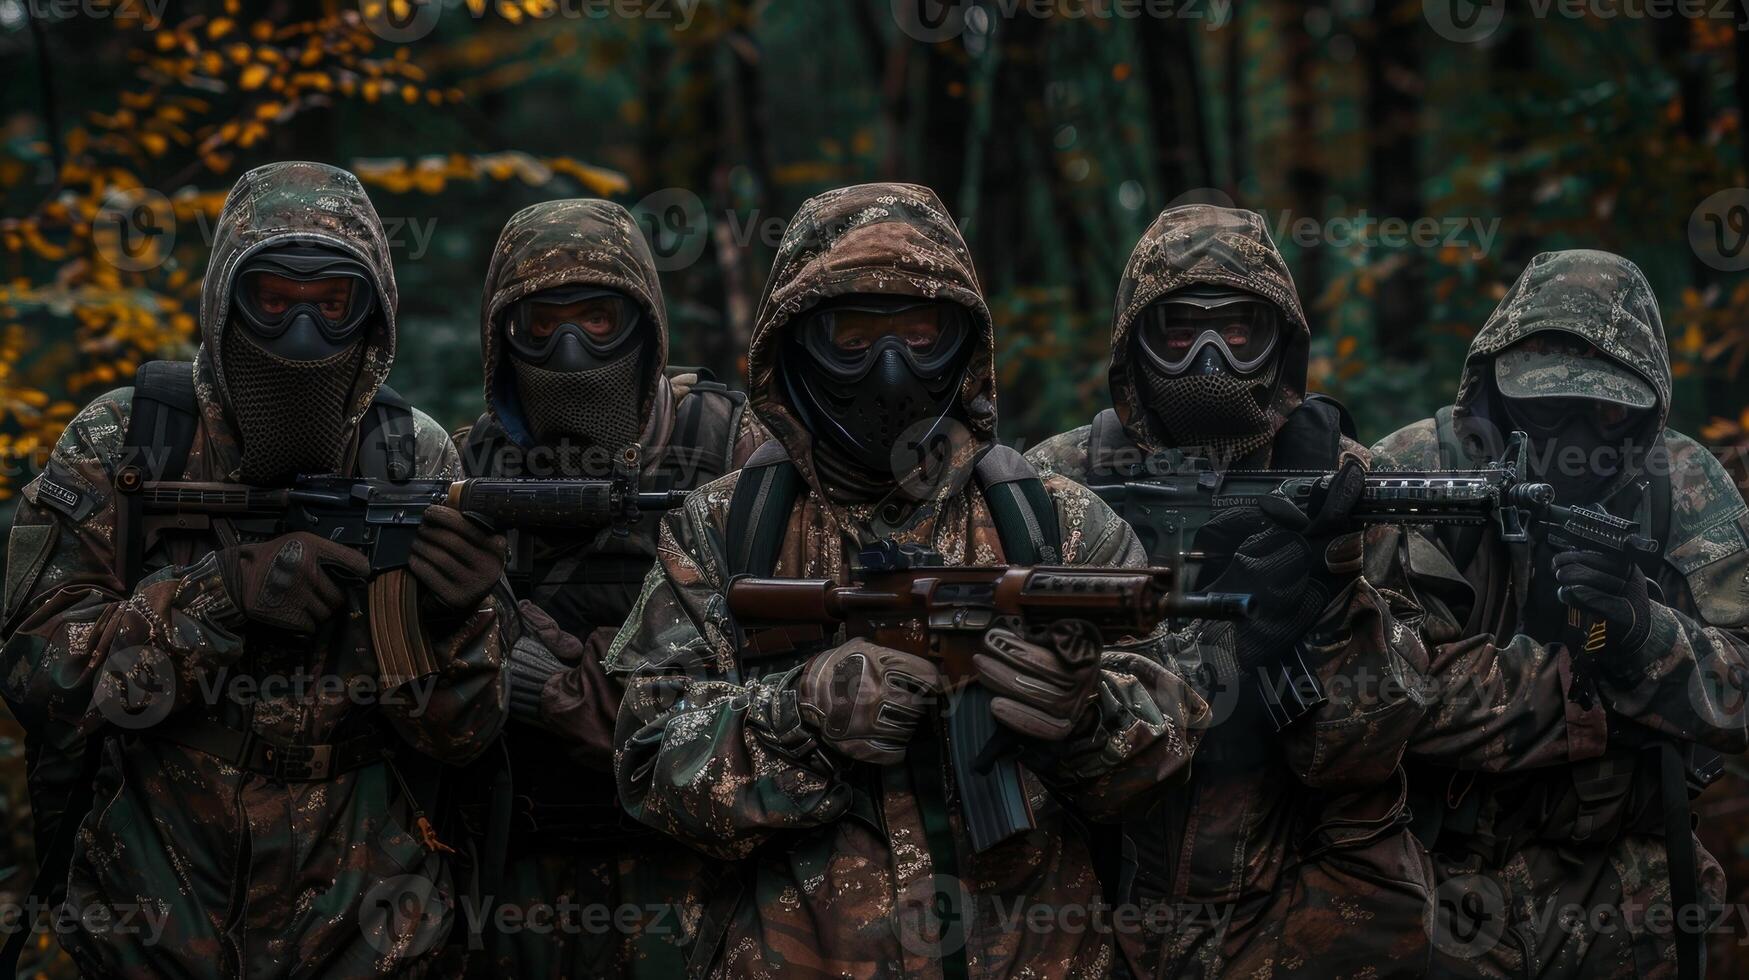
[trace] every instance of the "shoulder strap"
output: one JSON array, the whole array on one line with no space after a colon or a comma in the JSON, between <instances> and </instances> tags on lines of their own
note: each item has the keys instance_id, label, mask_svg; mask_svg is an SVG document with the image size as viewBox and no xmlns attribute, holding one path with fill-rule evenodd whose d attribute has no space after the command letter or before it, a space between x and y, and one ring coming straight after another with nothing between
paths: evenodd
<instances>
[{"instance_id":1,"label":"shoulder strap","mask_svg":"<svg viewBox=\"0 0 1749 980\"><path fill-rule=\"evenodd\" d=\"M747 461L733 490L726 530L726 545L731 575L770 576L774 571L790 512L801 490L802 478L780 442L773 440L761 445Z\"/></svg>"},{"instance_id":2,"label":"shoulder strap","mask_svg":"<svg viewBox=\"0 0 1749 980\"><path fill-rule=\"evenodd\" d=\"M1654 468L1648 479L1649 519L1646 525L1647 533L1660 545L1660 554L1667 554L1674 543L1671 539L1672 529L1672 484L1668 445L1660 434L1656 450L1657 456L1665 464Z\"/></svg>"},{"instance_id":3,"label":"shoulder strap","mask_svg":"<svg viewBox=\"0 0 1749 980\"><path fill-rule=\"evenodd\" d=\"M731 389L713 380L705 380L701 378L679 402L669 447L659 468L669 474L672 489L696 489L732 470L734 450L746 402L745 394Z\"/></svg>"},{"instance_id":4,"label":"shoulder strap","mask_svg":"<svg viewBox=\"0 0 1749 980\"><path fill-rule=\"evenodd\" d=\"M184 474L198 424L199 414L191 361L151 361L141 364L136 372L128 426L123 443L121 465L141 467L151 479L178 479ZM144 557L143 516L138 495L129 495L123 506L128 507L127 526L132 530L119 541L118 568L122 581L131 587L141 576Z\"/></svg>"},{"instance_id":5,"label":"shoulder strap","mask_svg":"<svg viewBox=\"0 0 1749 980\"><path fill-rule=\"evenodd\" d=\"M1114 408L1106 408L1096 415L1090 427L1088 451L1088 464L1090 475L1112 475L1116 458L1122 455L1121 451L1132 444Z\"/></svg>"},{"instance_id":6,"label":"shoulder strap","mask_svg":"<svg viewBox=\"0 0 1749 980\"><path fill-rule=\"evenodd\" d=\"M976 464L975 474L990 510L1007 561L1014 565L1057 564L1061 562L1061 535L1054 504L1037 472L1016 449L998 444L987 451Z\"/></svg>"},{"instance_id":7,"label":"shoulder strap","mask_svg":"<svg viewBox=\"0 0 1749 980\"><path fill-rule=\"evenodd\" d=\"M356 472L364 477L397 481L409 480L417 473L417 447L411 404L386 384L380 387L360 423Z\"/></svg>"},{"instance_id":8,"label":"shoulder strap","mask_svg":"<svg viewBox=\"0 0 1749 980\"><path fill-rule=\"evenodd\" d=\"M1342 437L1357 438L1353 420L1339 401L1321 394L1311 393L1306 396L1298 408L1290 414L1274 440L1271 462L1273 468L1291 470L1322 470L1334 466L1341 455Z\"/></svg>"}]
</instances>

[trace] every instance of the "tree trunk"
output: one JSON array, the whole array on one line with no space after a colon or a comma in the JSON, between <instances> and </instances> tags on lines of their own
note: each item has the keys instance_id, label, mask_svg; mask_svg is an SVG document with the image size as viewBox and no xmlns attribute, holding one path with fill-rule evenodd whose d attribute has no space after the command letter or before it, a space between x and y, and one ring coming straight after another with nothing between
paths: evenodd
<instances>
[{"instance_id":1,"label":"tree trunk","mask_svg":"<svg viewBox=\"0 0 1749 980\"><path fill-rule=\"evenodd\" d=\"M1296 223L1303 219L1322 222L1328 183L1318 149L1322 141L1317 124L1317 112L1320 102L1316 87L1318 63L1316 45L1305 25L1308 13L1328 6L1328 0L1293 0L1287 5L1295 20L1289 30L1288 85L1290 145L1295 149L1285 175ZM1315 317L1311 310L1322 297L1325 285L1324 248L1320 240L1300 250L1300 263L1296 275L1298 289L1309 316Z\"/></svg>"},{"instance_id":2,"label":"tree trunk","mask_svg":"<svg viewBox=\"0 0 1749 980\"><path fill-rule=\"evenodd\" d=\"M1416 68L1420 63L1417 41L1421 4L1399 1L1383 5L1368 54L1368 113L1372 139L1369 168L1372 200L1381 218L1415 222L1424 214L1419 139L1423 81ZM1374 256L1386 262L1374 301L1374 336L1385 356L1410 361L1422 355L1425 304L1425 256L1410 242L1394 253Z\"/></svg>"},{"instance_id":3,"label":"tree trunk","mask_svg":"<svg viewBox=\"0 0 1749 980\"><path fill-rule=\"evenodd\" d=\"M1156 175L1164 201L1169 201L1193 189L1212 185L1213 178L1196 54L1189 34L1194 29L1184 17L1141 17L1137 23L1140 62L1153 106L1152 121Z\"/></svg>"}]
</instances>

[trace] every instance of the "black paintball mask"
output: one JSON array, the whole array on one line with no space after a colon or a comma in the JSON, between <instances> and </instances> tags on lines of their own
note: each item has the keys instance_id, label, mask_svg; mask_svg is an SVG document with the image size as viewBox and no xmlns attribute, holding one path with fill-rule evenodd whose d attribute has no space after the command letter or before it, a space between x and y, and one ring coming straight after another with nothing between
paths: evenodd
<instances>
[{"instance_id":1,"label":"black paintball mask","mask_svg":"<svg viewBox=\"0 0 1749 980\"><path fill-rule=\"evenodd\" d=\"M505 313L503 333L525 419L534 438L549 444L566 441L616 452L638 440L642 427L639 412L645 402L647 382L643 354L647 346L640 306L618 290L592 286L565 286L536 292L514 303Z\"/></svg>"},{"instance_id":2,"label":"black paintball mask","mask_svg":"<svg viewBox=\"0 0 1749 980\"><path fill-rule=\"evenodd\" d=\"M890 485L905 474L894 473L894 446L901 441L931 446L958 410L959 392L974 348L972 313L959 304L916 297L854 294L809 312L790 327L778 364L785 396L816 441L816 462L826 471L845 461L862 472L853 476L841 474L836 482Z\"/></svg>"},{"instance_id":3,"label":"black paintball mask","mask_svg":"<svg viewBox=\"0 0 1749 980\"><path fill-rule=\"evenodd\" d=\"M242 446L242 479L256 485L274 485L296 475L335 472L345 454L350 402L363 361L366 336L382 322L374 274L362 261L338 249L307 243L292 243L264 249L244 259L232 283L230 312L220 342L224 396L237 425Z\"/></svg>"},{"instance_id":4,"label":"black paintball mask","mask_svg":"<svg viewBox=\"0 0 1749 980\"><path fill-rule=\"evenodd\" d=\"M1204 285L1173 291L1148 306L1140 314L1132 343L1138 383L1149 411L1176 448L1194 448L1228 462L1267 444L1272 434L1268 409L1276 388L1285 324L1280 310L1255 294L1231 287Z\"/></svg>"}]
</instances>

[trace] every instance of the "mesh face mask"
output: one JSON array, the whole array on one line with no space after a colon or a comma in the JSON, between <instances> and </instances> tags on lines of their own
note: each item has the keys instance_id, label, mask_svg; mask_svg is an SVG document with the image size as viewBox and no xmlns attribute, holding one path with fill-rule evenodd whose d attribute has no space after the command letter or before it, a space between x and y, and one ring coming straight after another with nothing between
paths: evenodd
<instances>
[{"instance_id":1,"label":"mesh face mask","mask_svg":"<svg viewBox=\"0 0 1749 980\"><path fill-rule=\"evenodd\" d=\"M1142 312L1132 346L1137 377L1146 400L1146 408L1162 425L1167 443L1176 448L1195 451L1224 464L1243 457L1266 445L1273 436L1269 405L1274 396L1283 328L1279 311L1244 291L1217 287L1193 287L1162 298Z\"/></svg>"},{"instance_id":2,"label":"mesh face mask","mask_svg":"<svg viewBox=\"0 0 1749 980\"><path fill-rule=\"evenodd\" d=\"M225 395L240 434L242 445L242 480L254 485L276 485L300 474L324 474L338 471L346 446L349 401L362 364L365 347L362 336L332 355L312 361L281 357L260 346L244 328L226 329L221 342Z\"/></svg>"},{"instance_id":3,"label":"mesh face mask","mask_svg":"<svg viewBox=\"0 0 1749 980\"><path fill-rule=\"evenodd\" d=\"M526 420L534 437L546 444L571 439L614 452L637 441L643 427L638 414L642 403L642 341L633 345L617 359L599 367L577 371L554 371L512 358L516 386Z\"/></svg>"}]
</instances>

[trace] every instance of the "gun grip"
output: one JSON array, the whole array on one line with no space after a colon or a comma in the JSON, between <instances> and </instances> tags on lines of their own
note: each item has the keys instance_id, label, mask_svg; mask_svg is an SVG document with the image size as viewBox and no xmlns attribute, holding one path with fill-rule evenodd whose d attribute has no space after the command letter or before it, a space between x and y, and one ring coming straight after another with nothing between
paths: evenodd
<instances>
[{"instance_id":1,"label":"gun grip","mask_svg":"<svg viewBox=\"0 0 1749 980\"><path fill-rule=\"evenodd\" d=\"M999 727L990 709L992 695L979 683L966 686L955 700L948 719L949 753L961 800L962 816L975 853L983 853L1011 836L1033 829L1035 824L1017 762L1010 755L997 753L993 758L985 757L986 748L999 737Z\"/></svg>"},{"instance_id":2,"label":"gun grip","mask_svg":"<svg viewBox=\"0 0 1749 980\"><path fill-rule=\"evenodd\" d=\"M371 581L368 592L368 609L370 629L381 682L385 691L420 677L436 673L437 666L429 644L424 636L418 610L418 591L416 582L406 568L400 568L381 573Z\"/></svg>"}]
</instances>

